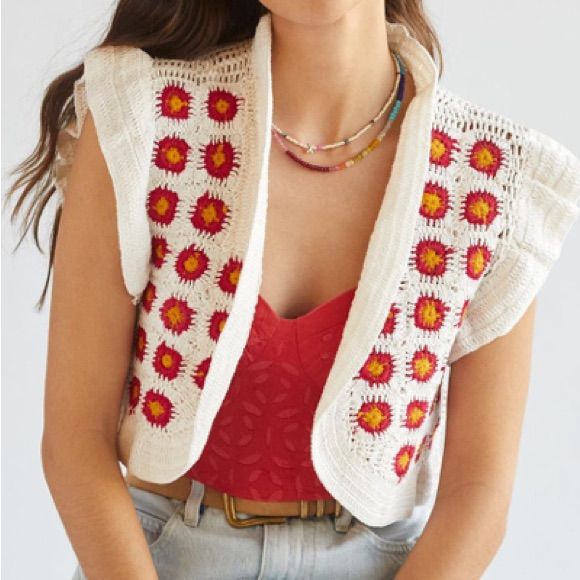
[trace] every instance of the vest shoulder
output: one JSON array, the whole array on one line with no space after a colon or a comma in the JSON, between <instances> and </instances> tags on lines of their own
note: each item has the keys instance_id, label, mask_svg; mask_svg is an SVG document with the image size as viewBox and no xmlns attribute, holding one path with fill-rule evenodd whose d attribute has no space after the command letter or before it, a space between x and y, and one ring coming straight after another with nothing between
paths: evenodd
<instances>
[{"instance_id":1,"label":"vest shoulder","mask_svg":"<svg viewBox=\"0 0 580 580\"><path fill-rule=\"evenodd\" d=\"M182 71L192 71L198 74L203 71L215 78L233 79L237 80L236 75L243 73L248 66L251 54L251 48L252 38L246 39L211 47L190 58L172 58L157 56L152 57L154 65L157 71L165 69L172 71L178 69Z\"/></svg>"},{"instance_id":2,"label":"vest shoulder","mask_svg":"<svg viewBox=\"0 0 580 580\"><path fill-rule=\"evenodd\" d=\"M524 136L531 128L516 119L462 95L447 87L439 85L436 92L436 121L454 123L462 122L470 130L495 131L500 133L503 128L509 135L515 134Z\"/></svg>"},{"instance_id":3,"label":"vest shoulder","mask_svg":"<svg viewBox=\"0 0 580 580\"><path fill-rule=\"evenodd\" d=\"M446 87L439 85L437 89L434 118L435 128L448 132L457 138L465 140L490 139L499 142L510 151L509 158L515 161L528 157L528 163L524 165L524 171L530 174L531 178L552 184L562 172L567 174L568 180L577 181L580 170L580 159L577 153L572 151L568 146L551 134L467 98Z\"/></svg>"}]
</instances>

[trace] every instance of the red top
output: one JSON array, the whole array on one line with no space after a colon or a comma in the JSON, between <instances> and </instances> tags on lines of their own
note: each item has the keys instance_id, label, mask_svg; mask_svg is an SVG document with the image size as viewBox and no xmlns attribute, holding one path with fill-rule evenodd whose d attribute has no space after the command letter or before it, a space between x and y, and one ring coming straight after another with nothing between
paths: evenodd
<instances>
[{"instance_id":1,"label":"red top","mask_svg":"<svg viewBox=\"0 0 580 580\"><path fill-rule=\"evenodd\" d=\"M310 438L315 410L334 359L356 287L352 288L293 320L279 316L259 294L250 334L223 402L216 416L202 454L186 475L234 496L266 501L285 501L301 499L329 499L333 497L322 484L315 473L310 456Z\"/></svg>"}]
</instances>

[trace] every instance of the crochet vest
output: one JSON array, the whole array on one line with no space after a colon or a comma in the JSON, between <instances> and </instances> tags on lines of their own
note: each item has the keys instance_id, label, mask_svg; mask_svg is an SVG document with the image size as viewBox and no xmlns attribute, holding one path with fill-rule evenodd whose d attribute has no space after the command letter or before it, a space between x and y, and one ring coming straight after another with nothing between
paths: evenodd
<instances>
[{"instance_id":1,"label":"crochet vest","mask_svg":"<svg viewBox=\"0 0 580 580\"><path fill-rule=\"evenodd\" d=\"M416 93L405 114L391 176L371 236L358 285L335 359L316 410L311 438L312 461L319 479L338 501L368 526L383 526L411 514L413 507L433 497L440 471L444 436L446 378L452 362L511 330L542 285L580 208L580 161L567 148L546 135L461 98L439 84L436 66L428 52L401 24L386 22L389 45L399 52L415 82ZM261 18L253 38L217 48L193 60L155 58L134 47L99 47L86 54L83 77L74 86L76 121L62 133L54 179L62 195L86 110L91 109L117 197L117 216L124 279L139 315L119 420L118 449L130 472L143 479L165 484L184 474L198 459L247 340L260 286L268 190L268 157L271 144L272 98L270 61L271 21L269 14Z\"/></svg>"}]
</instances>

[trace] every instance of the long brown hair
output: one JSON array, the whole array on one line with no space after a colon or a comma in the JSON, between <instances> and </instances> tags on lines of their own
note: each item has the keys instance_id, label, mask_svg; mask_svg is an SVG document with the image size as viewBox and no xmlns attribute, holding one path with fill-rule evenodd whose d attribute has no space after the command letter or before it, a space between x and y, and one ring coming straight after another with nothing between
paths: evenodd
<instances>
[{"instance_id":1,"label":"long brown hair","mask_svg":"<svg viewBox=\"0 0 580 580\"><path fill-rule=\"evenodd\" d=\"M253 37L259 18L269 11L257 0L119 0L105 38L98 46L127 45L142 49L153 57L191 59L219 45L244 40ZM40 108L40 134L34 150L10 171L9 175L18 175L6 194L5 203L21 189L11 214L11 224L22 214L21 236L16 246L16 251L32 226L36 247L43 253L39 240L40 218L56 189L54 182L54 167L59 133L74 117L74 104L71 98L74 82L83 75L83 60L79 64L56 77L45 89ZM424 11L422 0L385 0L385 16L388 21L405 24L410 32L428 51L436 62L441 77L443 69L442 49L437 36ZM61 213L59 204L51 231L49 263L44 287L36 308L41 309L44 303L50 279ZM23 207L28 198L29 204L25 213Z\"/></svg>"}]
</instances>

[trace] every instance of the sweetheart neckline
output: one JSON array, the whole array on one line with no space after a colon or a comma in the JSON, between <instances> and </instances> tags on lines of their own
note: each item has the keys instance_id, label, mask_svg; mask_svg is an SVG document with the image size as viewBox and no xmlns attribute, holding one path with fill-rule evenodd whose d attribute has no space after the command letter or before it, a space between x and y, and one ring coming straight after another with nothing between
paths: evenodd
<instances>
[{"instance_id":1,"label":"sweetheart neckline","mask_svg":"<svg viewBox=\"0 0 580 580\"><path fill-rule=\"evenodd\" d=\"M289 318L279 315L261 293L258 293L258 301L262 303L276 320L285 323L299 323L316 316L334 306L342 305L347 298L352 299L356 290L357 286L350 288L319 304L307 312L294 318Z\"/></svg>"}]
</instances>

